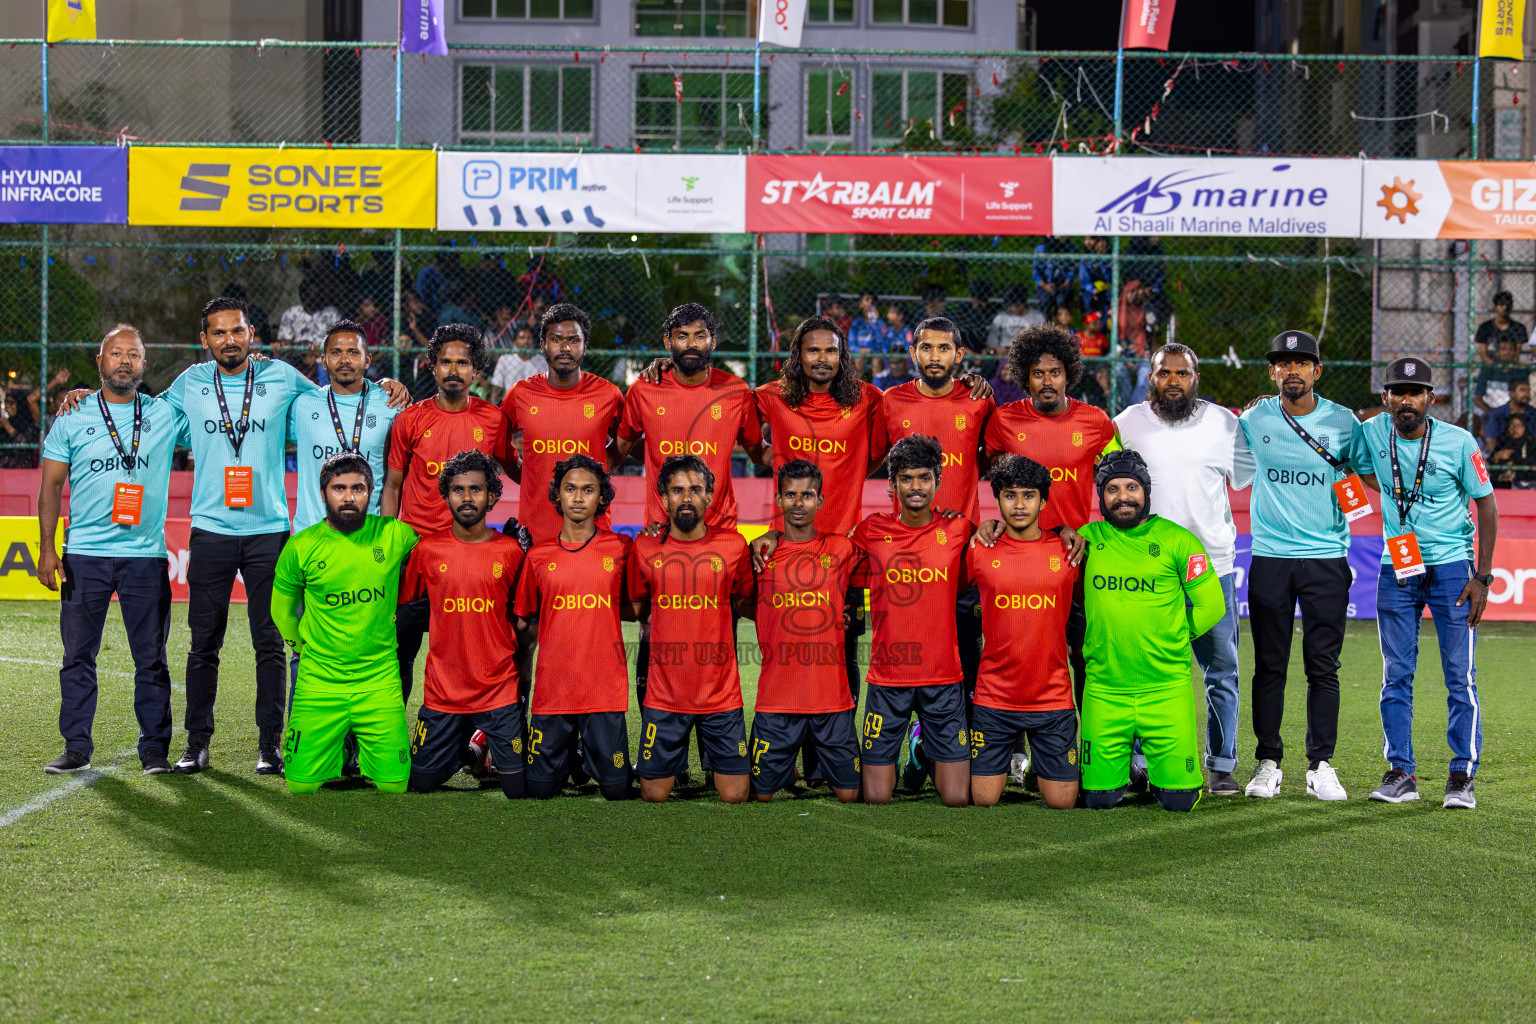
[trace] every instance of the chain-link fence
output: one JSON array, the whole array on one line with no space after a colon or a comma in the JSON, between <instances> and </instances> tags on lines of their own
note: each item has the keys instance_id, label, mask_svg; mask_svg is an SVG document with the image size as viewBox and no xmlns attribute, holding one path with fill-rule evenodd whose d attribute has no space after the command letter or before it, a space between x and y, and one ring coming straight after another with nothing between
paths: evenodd
<instances>
[{"instance_id":1,"label":"chain-link fence","mask_svg":"<svg viewBox=\"0 0 1536 1024\"><path fill-rule=\"evenodd\" d=\"M591 312L595 330L588 368L624 384L660 350L659 323L674 304L699 299L721 317L721 358L755 383L777 374L781 336L815 311L856 320L871 299L884 339L941 310L966 329L970 367L996 380L1010 324L1055 315L1081 333L1092 365L1081 396L1115 410L1145 395L1148 352L1167 339L1187 343L1202 357L1202 392L1234 407L1272 389L1263 355L1272 336L1286 327L1320 334L1328 360L1323 392L1361 411L1379 405L1377 367L1404 353L1434 362L1446 416L1464 423L1506 395L1520 371L1474 343L1499 291L1512 292L1513 321L1527 325L1536 311L1536 244L1282 239L1052 239L980 236L634 236L68 226L0 228L0 369L11 381L0 461L35 462L42 411L65 385L95 381L92 352L104 328L122 319L142 327L151 346L150 384L162 388L197 352L197 310L212 295L243 288L268 349L315 374L314 322L349 315L367 325L376 367L424 393L433 386L421 356L434 324L461 320L484 325L497 359L482 387L488 398L538 365L526 327L548 303L572 300ZM700 152L1194 153L1462 158L1518 155L1523 144L1505 114L1530 100L1524 64L1478 65L1466 59L1127 54L1117 135L1114 54L765 52L757 69L749 48L454 47L447 58L398 57L390 44L88 42L49 47L46 117L38 40L0 41L0 143L378 146ZM873 350L860 361L866 375L901 369Z\"/></svg>"}]
</instances>

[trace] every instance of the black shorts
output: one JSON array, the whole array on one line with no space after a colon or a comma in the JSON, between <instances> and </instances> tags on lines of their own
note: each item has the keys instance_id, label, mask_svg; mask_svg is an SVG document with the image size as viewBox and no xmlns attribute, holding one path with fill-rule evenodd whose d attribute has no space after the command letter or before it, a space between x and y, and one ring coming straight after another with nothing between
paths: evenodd
<instances>
[{"instance_id":1,"label":"black shorts","mask_svg":"<svg viewBox=\"0 0 1536 1024\"><path fill-rule=\"evenodd\" d=\"M582 765L587 775L603 786L625 785L628 781L628 741L626 715L622 711L566 715L533 715L530 722L527 748L528 779L530 783L564 782L576 766L576 750L579 737L582 750Z\"/></svg>"},{"instance_id":2,"label":"black shorts","mask_svg":"<svg viewBox=\"0 0 1536 1024\"><path fill-rule=\"evenodd\" d=\"M706 714L688 714L641 707L642 736L635 771L643 779L660 779L678 776L688 767L688 742L690 730L697 728L701 760L711 771L724 775L746 775L748 771L746 733L742 709Z\"/></svg>"},{"instance_id":3,"label":"black shorts","mask_svg":"<svg viewBox=\"0 0 1536 1024\"><path fill-rule=\"evenodd\" d=\"M418 713L418 720L411 730L411 770L413 775L448 777L468 764L466 754L468 741L476 729L483 730L488 737L492 763L500 773L512 774L523 770L524 740L523 702L479 712L460 714L436 711L423 706Z\"/></svg>"},{"instance_id":4,"label":"black shorts","mask_svg":"<svg viewBox=\"0 0 1536 1024\"><path fill-rule=\"evenodd\" d=\"M973 775L990 776L1007 774L1020 735L1027 736L1031 759L1031 768L1041 779L1057 782L1078 782L1080 777L1077 753L1078 722L1076 709L1029 712L996 709L977 704L972 708L970 740Z\"/></svg>"},{"instance_id":5,"label":"black shorts","mask_svg":"<svg viewBox=\"0 0 1536 1024\"><path fill-rule=\"evenodd\" d=\"M877 766L894 765L911 716L915 713L921 725L922 747L928 760L939 763L969 762L969 739L962 682L913 687L895 687L872 683L867 686L863 724L863 764Z\"/></svg>"},{"instance_id":6,"label":"black shorts","mask_svg":"<svg viewBox=\"0 0 1536 1024\"><path fill-rule=\"evenodd\" d=\"M814 749L820 765L819 774L838 789L858 789L860 785L858 744L854 728L855 709L824 714L795 714L759 712L754 716L750 742L752 789L757 794L770 794L786 788L792 782L796 753L803 748Z\"/></svg>"}]
</instances>

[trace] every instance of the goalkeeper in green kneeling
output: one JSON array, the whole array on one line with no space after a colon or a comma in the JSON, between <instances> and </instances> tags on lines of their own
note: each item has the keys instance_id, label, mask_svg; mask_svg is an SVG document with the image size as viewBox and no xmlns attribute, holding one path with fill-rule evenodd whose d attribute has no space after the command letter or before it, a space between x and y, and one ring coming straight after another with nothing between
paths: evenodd
<instances>
[{"instance_id":1,"label":"goalkeeper in green kneeling","mask_svg":"<svg viewBox=\"0 0 1536 1024\"><path fill-rule=\"evenodd\" d=\"M367 459L352 451L330 457L321 468L320 484L325 504L326 518L290 538L277 561L272 600L272 617L284 639L299 655L298 673L290 703L284 753L286 782L291 793L311 793L342 774L344 740L349 732L357 739L360 770L382 792L405 793L410 774L409 727L402 699L395 626L401 570L419 539L402 521L366 514L375 479Z\"/></svg>"},{"instance_id":2,"label":"goalkeeper in green kneeling","mask_svg":"<svg viewBox=\"0 0 1536 1024\"><path fill-rule=\"evenodd\" d=\"M1191 682L1191 640L1212 628L1226 612L1222 590L1203 545L1189 530L1149 512L1151 478L1141 455L1128 450L1109 453L1098 465L1095 480L1104 521L1088 523L1080 531L1087 541L1087 559L1081 574L1087 622L1085 650L1087 673L1081 716L1081 781L1088 808L1107 809L1118 805L1129 786L1132 746L1137 740L1147 760L1149 782L1158 801L1166 810L1189 811L1198 803L1202 782L1197 735L1198 710Z\"/></svg>"}]
</instances>

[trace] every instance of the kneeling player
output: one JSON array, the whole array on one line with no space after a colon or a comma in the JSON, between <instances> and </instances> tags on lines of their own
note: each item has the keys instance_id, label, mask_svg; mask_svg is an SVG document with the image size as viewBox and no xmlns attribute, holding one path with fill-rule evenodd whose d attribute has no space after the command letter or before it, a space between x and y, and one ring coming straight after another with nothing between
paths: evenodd
<instances>
[{"instance_id":1,"label":"kneeling player","mask_svg":"<svg viewBox=\"0 0 1536 1024\"><path fill-rule=\"evenodd\" d=\"M528 753L528 795L541 799L556 796L577 765L597 783L606 799L625 799L633 794L629 780L627 723L629 676L620 620L630 539L596 525L616 495L609 478L597 461L578 454L556 464L547 494L562 518L558 536L534 545L528 553L518 590L516 608L520 626L537 615L543 640L537 655L537 676L532 695Z\"/></svg>"},{"instance_id":2,"label":"kneeling player","mask_svg":"<svg viewBox=\"0 0 1536 1024\"><path fill-rule=\"evenodd\" d=\"M503 492L496 462L479 450L465 450L448 459L438 477L438 489L454 520L450 528L423 536L408 564L401 601L429 598L431 643L426 665L423 702L412 736L410 790L422 793L434 791L465 766L479 766L469 743L477 730L485 734L493 769L507 798L524 797L523 714L516 663L517 640L512 627L512 600L524 555L516 539L491 529L484 520Z\"/></svg>"},{"instance_id":3,"label":"kneeling player","mask_svg":"<svg viewBox=\"0 0 1536 1024\"><path fill-rule=\"evenodd\" d=\"M810 461L795 459L779 469L775 500L785 520L784 534L757 580L756 622L762 663L750 743L752 791L764 803L793 780L795 756L802 747L813 754L820 775L829 781L840 802L857 800L860 788L858 750L854 726L855 705L846 683L844 597L857 556L849 538L817 532L813 522L823 502L821 470Z\"/></svg>"},{"instance_id":4,"label":"kneeling player","mask_svg":"<svg viewBox=\"0 0 1536 1024\"><path fill-rule=\"evenodd\" d=\"M1095 475L1104 521L1089 523L1080 531L1089 543L1083 572L1087 630L1085 648L1087 675L1082 712L1082 781L1088 808L1103 809L1117 806L1128 786L1132 742L1139 738L1153 792L1166 810L1189 811L1198 803L1201 785L1195 703L1190 678L1191 640L1212 628L1226 612L1222 591L1202 543L1186 529L1148 511L1152 479L1141 455L1128 450L1109 453L1100 463Z\"/></svg>"},{"instance_id":5,"label":"kneeling player","mask_svg":"<svg viewBox=\"0 0 1536 1024\"><path fill-rule=\"evenodd\" d=\"M895 761L912 715L920 720L923 752L933 763L935 785L945 806L965 806L969 801L969 740L954 611L957 594L965 589L965 552L975 526L966 518L937 516L931 506L941 478L943 452L936 438L915 433L894 443L887 456L887 469L900 512L872 514L856 527L851 540L867 560L855 575L855 586L865 576L870 589L873 632L863 726L862 794L867 803L889 803L896 781Z\"/></svg>"},{"instance_id":6,"label":"kneeling player","mask_svg":"<svg viewBox=\"0 0 1536 1024\"><path fill-rule=\"evenodd\" d=\"M746 737L732 611L750 616L755 588L748 545L737 530L708 527L703 514L714 498L714 474L697 455L667 457L657 473L657 486L670 527L663 535L637 537L632 549L627 582L632 615L650 622L649 680L641 712L643 732L636 767L645 801L664 802L687 763L689 731L697 727L701 753L712 772L722 802L743 803L749 794Z\"/></svg>"},{"instance_id":7,"label":"kneeling player","mask_svg":"<svg viewBox=\"0 0 1536 1024\"><path fill-rule=\"evenodd\" d=\"M284 752L286 782L291 793L313 793L329 780L342 776L343 742L349 732L356 736L361 770L381 792L405 792L411 768L407 719L401 698L394 621L403 565L418 543L416 533L401 521L366 514L375 482L367 459L352 451L333 456L322 465L319 484L325 501L325 519L289 538L276 564L271 615L283 638L300 657L291 697Z\"/></svg>"},{"instance_id":8,"label":"kneeling player","mask_svg":"<svg viewBox=\"0 0 1536 1024\"><path fill-rule=\"evenodd\" d=\"M1051 487L1050 473L1044 466L1019 455L1004 455L993 464L990 480L1005 531L993 547L972 547L967 554L968 575L979 587L985 648L982 654L971 718L971 796L977 806L995 806L1006 787L1011 756L1020 740L1027 736L1042 797L1052 809L1073 808L1079 789L1076 749L1077 726L1066 632L1077 574L1070 564L1067 545L1053 532L1043 532L1038 521Z\"/></svg>"}]
</instances>

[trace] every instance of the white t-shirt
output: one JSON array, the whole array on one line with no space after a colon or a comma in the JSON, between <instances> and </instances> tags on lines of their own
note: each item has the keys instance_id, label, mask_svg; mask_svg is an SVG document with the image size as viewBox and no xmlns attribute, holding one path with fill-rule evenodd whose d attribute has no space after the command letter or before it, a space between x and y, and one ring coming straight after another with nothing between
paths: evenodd
<instances>
[{"instance_id":1,"label":"white t-shirt","mask_svg":"<svg viewBox=\"0 0 1536 1024\"><path fill-rule=\"evenodd\" d=\"M335 307L328 305L313 313L308 313L300 303L284 311L280 319L277 335L278 339L291 341L299 345L319 350L329 330L341 317Z\"/></svg>"},{"instance_id":2,"label":"white t-shirt","mask_svg":"<svg viewBox=\"0 0 1536 1024\"><path fill-rule=\"evenodd\" d=\"M1020 330L1043 324L1046 317L1036 308L1029 306L1023 314L1015 314L1006 308L996 314L988 331L987 346L994 351L1004 350L1010 346L1016 333Z\"/></svg>"},{"instance_id":3,"label":"white t-shirt","mask_svg":"<svg viewBox=\"0 0 1536 1024\"><path fill-rule=\"evenodd\" d=\"M1220 576L1234 572L1236 530L1226 488L1243 489L1251 485L1255 471L1252 453L1241 442L1239 419L1225 408L1200 400L1188 420L1173 425L1160 419L1147 402L1130 406L1114 418L1124 447L1139 452L1148 465L1152 482L1150 511L1189 529L1203 543Z\"/></svg>"},{"instance_id":4,"label":"white t-shirt","mask_svg":"<svg viewBox=\"0 0 1536 1024\"><path fill-rule=\"evenodd\" d=\"M548 364L542 353L536 353L530 358L525 358L515 352L500 355L493 372L490 384L507 391L519 381L548 371Z\"/></svg>"}]
</instances>

